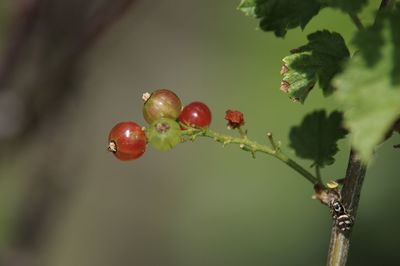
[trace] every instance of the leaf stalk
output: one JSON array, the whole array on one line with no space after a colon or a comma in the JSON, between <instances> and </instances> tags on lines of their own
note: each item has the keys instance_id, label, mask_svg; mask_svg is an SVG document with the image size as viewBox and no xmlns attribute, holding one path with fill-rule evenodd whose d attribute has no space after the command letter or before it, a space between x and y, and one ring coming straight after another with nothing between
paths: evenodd
<instances>
[{"instance_id":1,"label":"leaf stalk","mask_svg":"<svg viewBox=\"0 0 400 266\"><path fill-rule=\"evenodd\" d=\"M350 14L349 12L349 15L352 21L355 25L359 31L363 31L365 28L360 19L357 15L357 14L351 12Z\"/></svg>"}]
</instances>

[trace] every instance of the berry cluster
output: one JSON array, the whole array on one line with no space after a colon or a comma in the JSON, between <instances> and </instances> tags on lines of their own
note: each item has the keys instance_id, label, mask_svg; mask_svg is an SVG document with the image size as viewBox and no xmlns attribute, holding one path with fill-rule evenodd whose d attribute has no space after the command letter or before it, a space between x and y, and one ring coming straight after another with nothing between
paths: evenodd
<instances>
[{"instance_id":1,"label":"berry cluster","mask_svg":"<svg viewBox=\"0 0 400 266\"><path fill-rule=\"evenodd\" d=\"M174 147L182 141L182 134L188 127L204 129L210 125L212 118L211 112L207 105L201 102L193 102L182 108L182 103L178 96L170 90L164 89L160 89L150 94L148 93L143 94L144 105L143 108L143 114L144 118L149 125L148 128L142 127L134 122L120 122L111 129L108 139L109 143L108 150L114 154L119 159L124 161L136 159L143 155L146 149L146 144L149 143L155 148L159 150L168 150Z\"/></svg>"}]
</instances>

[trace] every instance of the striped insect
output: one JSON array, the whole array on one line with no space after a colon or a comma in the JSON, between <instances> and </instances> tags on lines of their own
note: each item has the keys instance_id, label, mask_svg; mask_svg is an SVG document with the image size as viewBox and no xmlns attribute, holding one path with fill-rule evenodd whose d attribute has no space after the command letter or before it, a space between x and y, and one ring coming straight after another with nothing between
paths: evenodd
<instances>
[{"instance_id":1,"label":"striped insect","mask_svg":"<svg viewBox=\"0 0 400 266\"><path fill-rule=\"evenodd\" d=\"M333 218L337 227L342 231L349 231L353 225L354 221L348 210L347 210L339 199L332 199L329 204L330 210Z\"/></svg>"}]
</instances>

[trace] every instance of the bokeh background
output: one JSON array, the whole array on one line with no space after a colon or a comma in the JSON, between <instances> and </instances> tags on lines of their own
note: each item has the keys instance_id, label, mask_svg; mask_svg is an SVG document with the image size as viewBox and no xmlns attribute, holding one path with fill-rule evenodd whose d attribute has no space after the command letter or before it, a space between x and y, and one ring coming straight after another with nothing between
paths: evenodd
<instances>
[{"instance_id":1,"label":"bokeh background","mask_svg":"<svg viewBox=\"0 0 400 266\"><path fill-rule=\"evenodd\" d=\"M290 156L295 156L287 146L290 127L300 122L305 114L319 108L338 109L334 97L324 98L318 88L314 89L304 105L293 103L279 89L281 60L289 50L306 43L306 34L324 28L341 32L348 41L356 29L345 14L334 10L325 10L304 30L291 30L283 41L257 29L257 22L235 10L239 1L189 0L1 0L0 7L0 146L0 266L106 266L113 265L164 266L324 265L330 236L331 219L326 207L311 199L312 187L292 170L273 158L260 155L255 160L235 146L224 147L206 138L183 144L168 152L156 152L150 147L141 159L128 163L118 161L106 151L108 130L118 121L132 120L144 125L141 96L143 92L163 87L173 89L185 103L197 100L207 103L213 111L212 129L226 133L225 109L240 109L245 115L250 138L266 143L266 132L271 130ZM400 139L396 136L380 147L367 173L350 252L349 265L396 265L400 258L398 248L400 215L399 204L399 151L392 148ZM344 177L349 149L348 140L341 141L336 164L321 171L326 180ZM371 22L379 1L371 1L360 17L366 23ZM299 161L307 167L310 161Z\"/></svg>"}]
</instances>

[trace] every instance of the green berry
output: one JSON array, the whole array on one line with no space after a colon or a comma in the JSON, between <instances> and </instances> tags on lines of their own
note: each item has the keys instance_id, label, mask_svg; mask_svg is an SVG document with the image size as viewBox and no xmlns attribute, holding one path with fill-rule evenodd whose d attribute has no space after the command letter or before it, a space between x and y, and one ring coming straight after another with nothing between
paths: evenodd
<instances>
[{"instance_id":1,"label":"green berry","mask_svg":"<svg viewBox=\"0 0 400 266\"><path fill-rule=\"evenodd\" d=\"M162 118L152 123L146 132L148 141L154 148L158 150L165 151L171 149L181 142L181 132L180 125L174 120L167 118Z\"/></svg>"}]
</instances>

